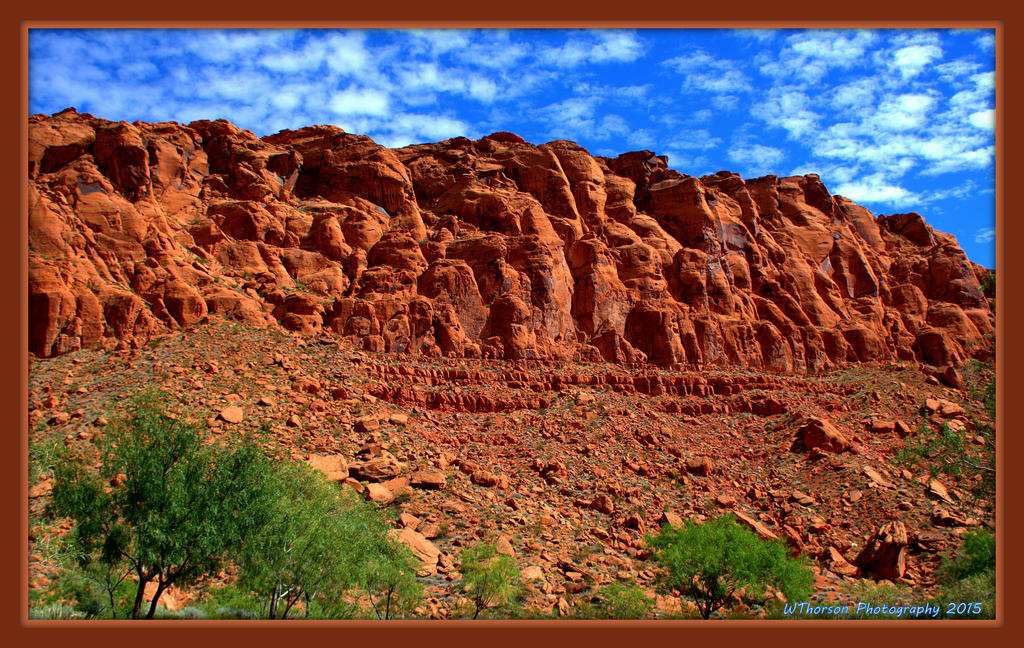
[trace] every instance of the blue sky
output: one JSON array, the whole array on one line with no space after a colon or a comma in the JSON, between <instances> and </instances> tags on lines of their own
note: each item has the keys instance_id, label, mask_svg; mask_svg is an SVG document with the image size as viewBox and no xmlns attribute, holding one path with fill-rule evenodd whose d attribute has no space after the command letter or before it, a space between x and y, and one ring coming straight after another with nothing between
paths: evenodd
<instances>
[{"instance_id":1,"label":"blue sky","mask_svg":"<svg viewBox=\"0 0 1024 648\"><path fill-rule=\"evenodd\" d=\"M512 131L537 144L556 139L574 140L597 156L647 149L669 156L669 166L697 177L727 168L748 177L818 173L832 193L847 196L878 214L918 211L937 229L953 233L973 261L994 268L995 30L726 30L722 29L656 30L216 30L32 29L29 34L29 113L53 113L70 106L110 120L177 121L224 118L261 136L313 124L334 124L392 147L459 136L475 138L500 130Z\"/></svg>"}]
</instances>

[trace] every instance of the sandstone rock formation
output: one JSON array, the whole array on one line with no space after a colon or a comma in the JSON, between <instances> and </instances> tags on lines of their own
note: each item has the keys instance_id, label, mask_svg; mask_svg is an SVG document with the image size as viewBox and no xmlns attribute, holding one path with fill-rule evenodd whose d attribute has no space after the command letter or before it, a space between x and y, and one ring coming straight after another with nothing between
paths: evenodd
<instances>
[{"instance_id":1,"label":"sandstone rock formation","mask_svg":"<svg viewBox=\"0 0 1024 648\"><path fill-rule=\"evenodd\" d=\"M908 541L908 535L905 526L902 522L891 522L882 526L875 535L870 538L867 544L854 561L857 566L877 579L893 579L902 577L906 570L906 557Z\"/></svg>"},{"instance_id":2,"label":"sandstone rock formation","mask_svg":"<svg viewBox=\"0 0 1024 648\"><path fill-rule=\"evenodd\" d=\"M44 358L96 344L140 346L154 335L222 317L261 327L275 325L306 334L330 331L367 350L406 354L651 363L668 366L744 366L778 372L811 372L855 362L918 361L944 368L993 353L994 319L979 282L989 271L970 262L952 236L935 231L916 213L873 216L868 210L828 191L817 176L742 178L728 171L696 179L667 168L666 159L646 150L604 159L564 140L535 146L510 133L390 149L332 126L315 126L259 138L222 120L189 123L114 123L69 109L55 115L29 117L29 349Z\"/></svg>"}]
</instances>

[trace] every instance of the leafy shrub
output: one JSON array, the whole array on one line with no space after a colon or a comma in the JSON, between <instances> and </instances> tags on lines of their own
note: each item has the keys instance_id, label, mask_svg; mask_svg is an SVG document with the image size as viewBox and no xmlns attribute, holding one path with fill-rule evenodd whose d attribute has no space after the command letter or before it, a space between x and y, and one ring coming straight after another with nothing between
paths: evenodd
<instances>
[{"instance_id":1,"label":"leafy shrub","mask_svg":"<svg viewBox=\"0 0 1024 648\"><path fill-rule=\"evenodd\" d=\"M966 534L957 555L951 560L945 560L936 574L942 586L942 593L938 600L944 618L980 619L984 618L991 619L995 618L996 581L995 573L996 561L996 539L994 534L986 529L979 529ZM955 609L949 610L949 604L972 603L981 603L981 611L970 610L963 613L957 613Z\"/></svg>"},{"instance_id":2,"label":"leafy shrub","mask_svg":"<svg viewBox=\"0 0 1024 648\"><path fill-rule=\"evenodd\" d=\"M50 513L74 519L73 533L50 541L52 553L64 568L47 603L63 600L79 601L83 614L155 618L182 618L158 605L163 592L172 585L184 587L232 562L238 569L239 582L209 589L201 607L184 613L191 617L250 618L260 606L269 618L284 618L302 600L307 617L350 618L360 613L358 606L342 599L347 590L365 588L378 618L393 618L408 611L423 591L415 578L416 560L408 547L391 537L383 514L348 491L342 493L319 472L281 457L271 460L251 439L227 445L204 444L196 428L166 415L158 398L149 393L133 401L129 414L114 421L100 446L98 470L90 457L67 455L56 461ZM143 592L151 581L158 586L146 612L143 608Z\"/></svg>"},{"instance_id":3,"label":"leafy shrub","mask_svg":"<svg viewBox=\"0 0 1024 648\"><path fill-rule=\"evenodd\" d=\"M641 619L649 615L654 608L655 604L654 600L646 594L639 587L619 582L614 582L597 591L594 596L596 603L592 601L582 604L577 612L577 616L584 618L609 619Z\"/></svg>"},{"instance_id":4,"label":"leafy shrub","mask_svg":"<svg viewBox=\"0 0 1024 648\"><path fill-rule=\"evenodd\" d=\"M189 606L177 611L176 617L189 620L202 620L208 618L207 614L200 608Z\"/></svg>"},{"instance_id":5,"label":"leafy shrub","mask_svg":"<svg viewBox=\"0 0 1024 648\"><path fill-rule=\"evenodd\" d=\"M509 556L498 554L496 544L490 543L483 543L465 548L461 554L463 582L468 595L474 606L473 620L484 610L505 605L515 595L518 578L518 570L515 560Z\"/></svg>"},{"instance_id":6,"label":"leafy shrub","mask_svg":"<svg viewBox=\"0 0 1024 648\"><path fill-rule=\"evenodd\" d=\"M35 435L30 435L28 441L28 447L29 461L28 465L30 486L40 479L52 473L54 465L58 463L63 455L65 447L60 437L40 439ZM47 428L45 423L41 423L43 429Z\"/></svg>"},{"instance_id":7,"label":"leafy shrub","mask_svg":"<svg viewBox=\"0 0 1024 648\"><path fill-rule=\"evenodd\" d=\"M676 590L694 600L701 615L705 619L728 604L733 595L742 590L747 597L762 597L768 587L779 589L790 600L805 599L811 592L813 575L805 559L795 559L789 556L785 544L779 541L765 541L749 530L737 524L733 515L724 515L699 525L688 521L676 529L666 524L658 535L648 538L648 543L662 568L660 584L665 591Z\"/></svg>"},{"instance_id":8,"label":"leafy shrub","mask_svg":"<svg viewBox=\"0 0 1024 648\"><path fill-rule=\"evenodd\" d=\"M985 529L979 529L965 534L962 544L956 556L951 560L945 560L937 573L940 581L944 584L949 585L966 578L995 570L996 554L996 539L994 534Z\"/></svg>"},{"instance_id":9,"label":"leafy shrub","mask_svg":"<svg viewBox=\"0 0 1024 648\"><path fill-rule=\"evenodd\" d=\"M217 608L211 618L218 619L242 619L253 620L258 619L258 613L248 609L236 608L229 606L222 606Z\"/></svg>"},{"instance_id":10,"label":"leafy shrub","mask_svg":"<svg viewBox=\"0 0 1024 648\"><path fill-rule=\"evenodd\" d=\"M248 590L240 587L235 583L227 584L208 588L198 602L199 607L211 618L222 618L226 619L237 618L258 618L259 601L255 594Z\"/></svg>"},{"instance_id":11,"label":"leafy shrub","mask_svg":"<svg viewBox=\"0 0 1024 648\"><path fill-rule=\"evenodd\" d=\"M984 572L976 573L943 587L942 592L937 602L941 609L942 618L953 619L995 619L996 585L995 570L989 570ZM980 613L973 610L956 613L955 608L950 611L951 605L956 606L963 603L976 603L980 603Z\"/></svg>"}]
</instances>

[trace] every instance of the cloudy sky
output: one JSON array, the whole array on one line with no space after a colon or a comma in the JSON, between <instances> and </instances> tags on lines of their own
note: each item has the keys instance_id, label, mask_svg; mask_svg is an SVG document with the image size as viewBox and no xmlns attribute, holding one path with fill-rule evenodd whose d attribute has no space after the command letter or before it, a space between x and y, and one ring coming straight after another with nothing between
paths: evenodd
<instances>
[{"instance_id":1,"label":"cloudy sky","mask_svg":"<svg viewBox=\"0 0 1024 648\"><path fill-rule=\"evenodd\" d=\"M994 177L995 39L993 30L484 30L32 30L29 36L29 113L53 113L70 106L110 120L173 121L224 118L261 136L313 124L334 124L392 147L462 136L475 139L498 130L513 131L534 144L566 138L601 156L645 148L669 156L670 167L698 176L726 169L748 176L818 173L832 193L847 196L879 214L918 211L937 229L954 233L972 260L994 268Z\"/></svg>"}]
</instances>

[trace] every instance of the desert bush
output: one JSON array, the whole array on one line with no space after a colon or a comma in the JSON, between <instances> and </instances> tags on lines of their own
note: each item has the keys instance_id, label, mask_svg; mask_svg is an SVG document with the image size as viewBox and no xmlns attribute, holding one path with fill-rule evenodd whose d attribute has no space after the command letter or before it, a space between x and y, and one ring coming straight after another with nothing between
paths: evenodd
<instances>
[{"instance_id":1,"label":"desert bush","mask_svg":"<svg viewBox=\"0 0 1024 648\"><path fill-rule=\"evenodd\" d=\"M996 579L995 575L996 559L996 539L994 534L986 529L978 529L965 535L962 543L954 559L945 559L936 574L942 587L938 603L941 607L943 618L959 618L968 619L995 618ZM975 608L958 614L955 608L959 603L980 603L980 612ZM950 602L955 609L950 610Z\"/></svg>"},{"instance_id":2,"label":"desert bush","mask_svg":"<svg viewBox=\"0 0 1024 648\"><path fill-rule=\"evenodd\" d=\"M85 614L66 604L50 604L47 605L30 608L29 613L29 619L34 620L73 620L86 618Z\"/></svg>"},{"instance_id":3,"label":"desert bush","mask_svg":"<svg viewBox=\"0 0 1024 648\"><path fill-rule=\"evenodd\" d=\"M666 591L676 591L693 599L702 617L706 619L729 603L734 594L741 592L748 597L761 598L769 587L779 590L790 600L804 599L811 593L813 575L805 559L796 559L789 556L785 545L779 541L765 541L749 530L737 524L733 515L725 515L700 524L687 521L677 529L666 524L658 535L647 539L661 568L660 586Z\"/></svg>"},{"instance_id":4,"label":"desert bush","mask_svg":"<svg viewBox=\"0 0 1024 648\"><path fill-rule=\"evenodd\" d=\"M378 618L393 618L408 611L422 594L415 577L416 561L409 548L392 538L383 514L349 492L328 484L324 475L282 457L270 458L249 438L226 444L204 444L195 427L166 415L158 397L148 393L133 401L127 415L114 421L102 440L97 458L70 453L55 462L50 514L74 519L73 533L58 539L69 548L51 551L64 568L56 582L58 591L42 603L71 600L113 616L134 618L177 617L159 606L162 593L173 584L184 588L232 563L238 568L238 582L208 590L208 599L193 616L247 618L261 607L268 618L286 618L301 600L307 617L349 618L359 613L356 605L342 601L347 590L365 588ZM156 594L143 610L143 592L150 582L156 582Z\"/></svg>"},{"instance_id":5,"label":"desert bush","mask_svg":"<svg viewBox=\"0 0 1024 648\"><path fill-rule=\"evenodd\" d=\"M965 578L995 570L996 559L996 540L995 535L986 529L978 529L966 534L956 556L952 559L945 559L937 574L939 581L947 586Z\"/></svg>"},{"instance_id":6,"label":"desert bush","mask_svg":"<svg viewBox=\"0 0 1024 648\"><path fill-rule=\"evenodd\" d=\"M619 582L614 582L598 590L590 600L581 604L575 614L580 618L609 619L641 619L647 617L654 609L655 601L637 586Z\"/></svg>"},{"instance_id":7,"label":"desert bush","mask_svg":"<svg viewBox=\"0 0 1024 648\"><path fill-rule=\"evenodd\" d=\"M496 543L482 543L465 548L460 555L464 589L474 605L473 620L484 610L505 605L515 596L518 579L518 570L515 560L509 556L498 554Z\"/></svg>"},{"instance_id":8,"label":"desert bush","mask_svg":"<svg viewBox=\"0 0 1024 648\"><path fill-rule=\"evenodd\" d=\"M943 587L936 603L940 606L941 618L954 619L995 619L996 587L996 578L994 569L967 576ZM981 605L957 613L956 607L965 603L970 604L977 603Z\"/></svg>"}]
</instances>

